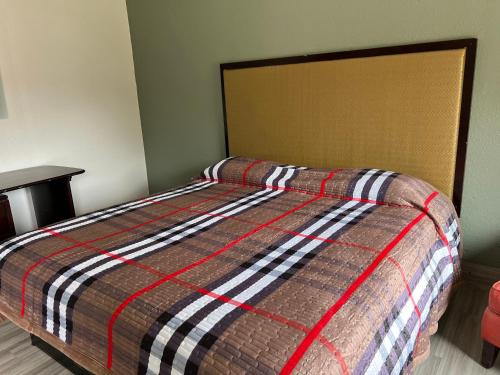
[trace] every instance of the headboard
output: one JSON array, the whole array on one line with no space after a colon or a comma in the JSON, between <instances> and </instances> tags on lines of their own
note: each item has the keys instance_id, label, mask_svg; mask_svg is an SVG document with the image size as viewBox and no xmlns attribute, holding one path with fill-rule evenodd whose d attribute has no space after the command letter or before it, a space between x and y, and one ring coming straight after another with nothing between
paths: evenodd
<instances>
[{"instance_id":1,"label":"headboard","mask_svg":"<svg viewBox=\"0 0 500 375\"><path fill-rule=\"evenodd\" d=\"M477 39L458 40L330 53L221 64L221 73L227 155L239 155L313 167L377 168L391 170L417 176L431 183L452 199L458 212L460 208Z\"/></svg>"}]
</instances>

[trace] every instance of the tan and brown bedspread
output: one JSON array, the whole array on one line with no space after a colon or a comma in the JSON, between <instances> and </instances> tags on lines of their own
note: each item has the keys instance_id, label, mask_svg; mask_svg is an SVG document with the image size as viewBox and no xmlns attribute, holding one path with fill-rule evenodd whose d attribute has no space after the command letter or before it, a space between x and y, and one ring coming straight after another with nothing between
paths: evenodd
<instances>
[{"instance_id":1,"label":"tan and brown bedspread","mask_svg":"<svg viewBox=\"0 0 500 375\"><path fill-rule=\"evenodd\" d=\"M96 373L138 374L201 373L392 373L411 372L416 358L426 353L436 323L447 304L451 287L459 273L460 231L458 220L449 200L426 183L412 177L378 170L316 170L242 158L228 158L206 169L200 178L187 186L80 217L16 237L0 245L0 312Z\"/></svg>"}]
</instances>

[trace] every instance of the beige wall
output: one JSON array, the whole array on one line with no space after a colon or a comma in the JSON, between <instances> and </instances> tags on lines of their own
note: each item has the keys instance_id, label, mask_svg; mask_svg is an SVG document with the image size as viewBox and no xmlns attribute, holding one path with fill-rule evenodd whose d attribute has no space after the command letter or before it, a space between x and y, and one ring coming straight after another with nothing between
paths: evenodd
<instances>
[{"instance_id":1,"label":"beige wall","mask_svg":"<svg viewBox=\"0 0 500 375\"><path fill-rule=\"evenodd\" d=\"M500 77L500 0L381 0L374 1L316 0L229 0L203 1L127 0L132 38L150 187L155 191L185 180L207 164L223 156L224 144L219 69L220 62L263 58L469 37L479 38L462 212L466 257L473 261L500 267Z\"/></svg>"},{"instance_id":2,"label":"beige wall","mask_svg":"<svg viewBox=\"0 0 500 375\"><path fill-rule=\"evenodd\" d=\"M147 182L126 7L124 0L80 0L76 1L56 0L0 0L0 85L5 97L5 108L0 115L0 171L46 164L80 167L86 169L86 173L73 179L72 185L76 211L82 213L147 194ZM28 209L30 196L24 191L9 193L18 233L34 227L33 213Z\"/></svg>"}]
</instances>

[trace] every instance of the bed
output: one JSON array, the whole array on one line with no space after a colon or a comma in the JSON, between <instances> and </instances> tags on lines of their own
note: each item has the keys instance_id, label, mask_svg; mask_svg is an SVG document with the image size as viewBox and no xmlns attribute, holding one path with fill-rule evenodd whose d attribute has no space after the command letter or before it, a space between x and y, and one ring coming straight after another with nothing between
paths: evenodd
<instances>
[{"instance_id":1,"label":"bed","mask_svg":"<svg viewBox=\"0 0 500 375\"><path fill-rule=\"evenodd\" d=\"M221 65L226 133L227 157L204 169L196 179L184 186L92 213L18 236L0 244L0 313L91 372L98 374L263 373L337 373L342 374L409 373L429 352L429 337L434 333L460 275L461 231L457 211L460 205L476 40L452 41Z\"/></svg>"}]
</instances>

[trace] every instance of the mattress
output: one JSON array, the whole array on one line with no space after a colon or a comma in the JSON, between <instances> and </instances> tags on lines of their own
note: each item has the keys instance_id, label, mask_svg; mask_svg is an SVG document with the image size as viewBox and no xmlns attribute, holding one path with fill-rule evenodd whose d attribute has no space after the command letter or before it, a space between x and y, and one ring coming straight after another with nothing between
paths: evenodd
<instances>
[{"instance_id":1,"label":"mattress","mask_svg":"<svg viewBox=\"0 0 500 375\"><path fill-rule=\"evenodd\" d=\"M393 172L374 169L347 169L321 170L237 157L223 160L211 166L188 185L92 213L18 236L0 245L0 312L24 329L33 333L96 374L260 373L343 374L410 373L429 350L429 336L434 333L460 271L460 225L452 204L445 196L421 180Z\"/></svg>"}]
</instances>

